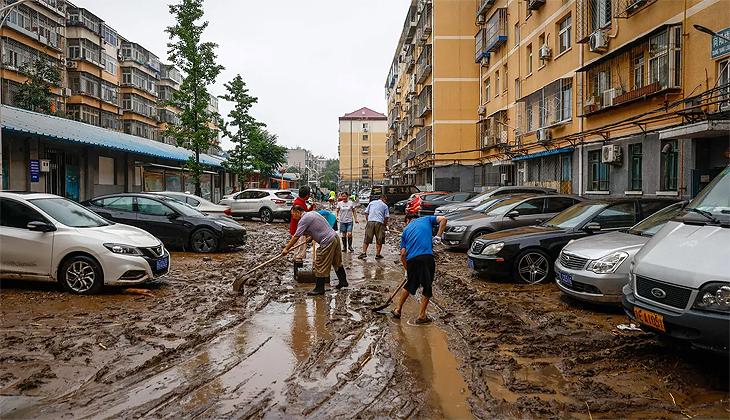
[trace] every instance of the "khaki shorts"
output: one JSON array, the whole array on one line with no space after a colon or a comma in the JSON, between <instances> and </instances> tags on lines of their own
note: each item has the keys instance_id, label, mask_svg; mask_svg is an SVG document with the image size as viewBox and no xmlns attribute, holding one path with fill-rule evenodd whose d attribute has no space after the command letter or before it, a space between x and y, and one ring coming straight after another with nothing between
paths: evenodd
<instances>
[{"instance_id":1,"label":"khaki shorts","mask_svg":"<svg viewBox=\"0 0 730 420\"><path fill-rule=\"evenodd\" d=\"M331 268L336 270L342 266L342 257L341 242L339 236L335 236L335 239L325 246L317 248L316 255L314 262L314 271L316 277L329 277Z\"/></svg>"},{"instance_id":2,"label":"khaki shorts","mask_svg":"<svg viewBox=\"0 0 730 420\"><path fill-rule=\"evenodd\" d=\"M368 221L366 226L364 243L369 244L373 243L372 242L374 236L377 244L382 245L385 243L385 232L386 228L382 223L373 221Z\"/></svg>"},{"instance_id":3,"label":"khaki shorts","mask_svg":"<svg viewBox=\"0 0 730 420\"><path fill-rule=\"evenodd\" d=\"M293 254L294 258L303 260L306 258L307 252L307 246L305 245L294 249ZM304 235L302 235L295 244L294 246L297 246L303 243L306 243L307 237Z\"/></svg>"}]
</instances>

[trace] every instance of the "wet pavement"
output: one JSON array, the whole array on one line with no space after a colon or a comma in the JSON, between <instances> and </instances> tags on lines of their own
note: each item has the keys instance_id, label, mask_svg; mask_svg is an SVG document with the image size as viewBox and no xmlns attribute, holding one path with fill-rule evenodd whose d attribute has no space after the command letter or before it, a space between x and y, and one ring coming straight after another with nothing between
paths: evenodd
<instances>
[{"instance_id":1,"label":"wet pavement","mask_svg":"<svg viewBox=\"0 0 730 420\"><path fill-rule=\"evenodd\" d=\"M288 239L287 225L245 222L250 240L243 249L206 258L192 253L172 253L172 271L166 278L140 287L151 291L154 296L122 294L120 289L108 288L101 295L84 297L65 294L54 284L2 281L0 295L2 322L0 366L0 419L264 418L477 418L534 419L591 418L728 418L728 359L658 340L651 334L616 330L615 326L627 321L621 311L582 305L563 298L554 285L524 286L472 276L464 255L440 251L437 256L437 282L429 313L435 323L423 326L414 324L419 303L409 298L400 320L369 310L385 301L402 278L397 235L389 235L382 260L374 260L374 246L367 261L357 260L364 224L356 225L355 253L343 254L350 287L312 298L305 295L312 286L293 282L291 262L283 259L255 274L240 296L232 294L231 285L236 276L280 251Z\"/></svg>"}]
</instances>

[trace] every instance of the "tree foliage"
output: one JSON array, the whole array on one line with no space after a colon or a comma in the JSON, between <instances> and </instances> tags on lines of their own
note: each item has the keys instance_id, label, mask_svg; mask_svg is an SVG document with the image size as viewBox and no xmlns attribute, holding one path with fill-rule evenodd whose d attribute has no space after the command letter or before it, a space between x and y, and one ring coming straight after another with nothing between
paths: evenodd
<instances>
[{"instance_id":1,"label":"tree foliage","mask_svg":"<svg viewBox=\"0 0 730 420\"><path fill-rule=\"evenodd\" d=\"M178 91L174 92L172 100L164 104L181 109L180 124L170 124L164 134L175 138L179 146L183 146L194 152L186 164L194 184L196 194L201 195L200 178L205 168L200 162L200 154L205 153L218 137L212 126L212 122L219 123L220 116L207 110L211 99L206 87L213 84L224 67L217 64L215 50L218 45L210 42L202 42L201 37L209 22L198 23L203 17L203 0L182 0L179 4L169 6L170 13L176 18L176 24L166 28L170 41L167 45L169 58L182 73L186 75Z\"/></svg>"},{"instance_id":2,"label":"tree foliage","mask_svg":"<svg viewBox=\"0 0 730 420\"><path fill-rule=\"evenodd\" d=\"M262 177L271 177L275 175L277 169L287 161L285 157L287 149L277 144L277 136L268 132L264 129L259 128L253 132L249 138L246 149L250 158L251 165L254 170L258 170Z\"/></svg>"},{"instance_id":3,"label":"tree foliage","mask_svg":"<svg viewBox=\"0 0 730 420\"><path fill-rule=\"evenodd\" d=\"M285 172L288 173L295 173L300 174L301 172L301 171L298 167L292 166L291 166L287 168Z\"/></svg>"},{"instance_id":4,"label":"tree foliage","mask_svg":"<svg viewBox=\"0 0 730 420\"><path fill-rule=\"evenodd\" d=\"M338 190L339 164L339 159L332 159L326 161L325 167L321 174L321 186L325 188L332 190Z\"/></svg>"},{"instance_id":5,"label":"tree foliage","mask_svg":"<svg viewBox=\"0 0 730 420\"><path fill-rule=\"evenodd\" d=\"M28 79L20 86L13 99L16 105L21 108L36 112L51 114L55 113L55 107L56 97L51 91L51 86L58 87L61 81L61 73L57 66L51 61L43 59L38 59L24 63L20 69L20 73Z\"/></svg>"}]
</instances>

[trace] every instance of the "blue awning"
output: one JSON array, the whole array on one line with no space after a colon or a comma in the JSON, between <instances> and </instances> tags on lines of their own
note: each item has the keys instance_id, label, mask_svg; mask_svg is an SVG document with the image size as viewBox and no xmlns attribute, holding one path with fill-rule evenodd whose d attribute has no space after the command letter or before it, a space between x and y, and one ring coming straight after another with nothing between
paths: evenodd
<instances>
[{"instance_id":1,"label":"blue awning","mask_svg":"<svg viewBox=\"0 0 730 420\"><path fill-rule=\"evenodd\" d=\"M540 157L552 155L556 154L569 153L574 151L575 149L571 147L566 148L561 148L530 154L516 157L511 160L513 161L517 161L530 159Z\"/></svg>"},{"instance_id":2,"label":"blue awning","mask_svg":"<svg viewBox=\"0 0 730 420\"><path fill-rule=\"evenodd\" d=\"M0 113L2 129L7 131L34 135L50 139L75 143L150 156L179 161L187 161L192 154L192 152L184 148L95 126L81 122L25 110L3 105ZM224 158L207 154L200 154L200 160L202 164L221 168Z\"/></svg>"}]
</instances>

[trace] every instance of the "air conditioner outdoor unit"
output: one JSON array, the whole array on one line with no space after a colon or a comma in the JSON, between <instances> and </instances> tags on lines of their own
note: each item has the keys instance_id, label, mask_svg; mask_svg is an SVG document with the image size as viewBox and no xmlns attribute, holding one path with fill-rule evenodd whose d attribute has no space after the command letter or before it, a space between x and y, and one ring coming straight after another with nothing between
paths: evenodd
<instances>
[{"instance_id":1,"label":"air conditioner outdoor unit","mask_svg":"<svg viewBox=\"0 0 730 420\"><path fill-rule=\"evenodd\" d=\"M401 94L401 87L397 87L396 90L396 94L399 95Z\"/></svg>"},{"instance_id":2,"label":"air conditioner outdoor unit","mask_svg":"<svg viewBox=\"0 0 730 420\"><path fill-rule=\"evenodd\" d=\"M75 61L67 59L65 63L66 68L70 68L74 69L78 67L78 63Z\"/></svg>"},{"instance_id":3,"label":"air conditioner outdoor unit","mask_svg":"<svg viewBox=\"0 0 730 420\"><path fill-rule=\"evenodd\" d=\"M607 90L603 92L602 102L602 106L605 107L612 106L614 98L618 95L615 94L617 93L615 88L612 88Z\"/></svg>"},{"instance_id":4,"label":"air conditioner outdoor unit","mask_svg":"<svg viewBox=\"0 0 730 420\"><path fill-rule=\"evenodd\" d=\"M414 128L415 127L423 127L424 123L424 119L422 118L415 118L413 121Z\"/></svg>"},{"instance_id":5,"label":"air conditioner outdoor unit","mask_svg":"<svg viewBox=\"0 0 730 420\"><path fill-rule=\"evenodd\" d=\"M542 59L550 59L552 55L552 51L550 47L546 45L543 45L539 50L539 58Z\"/></svg>"},{"instance_id":6,"label":"air conditioner outdoor unit","mask_svg":"<svg viewBox=\"0 0 730 420\"><path fill-rule=\"evenodd\" d=\"M489 67L490 63L490 56L488 55L484 55L486 56L482 56L480 60L480 65L483 67Z\"/></svg>"},{"instance_id":7,"label":"air conditioner outdoor unit","mask_svg":"<svg viewBox=\"0 0 730 420\"><path fill-rule=\"evenodd\" d=\"M612 164L621 162L621 147L618 145L604 145L602 148L602 163L610 163Z\"/></svg>"},{"instance_id":8,"label":"air conditioner outdoor unit","mask_svg":"<svg viewBox=\"0 0 730 420\"><path fill-rule=\"evenodd\" d=\"M635 0L626 8L626 12L630 13L634 11L647 3L647 0Z\"/></svg>"},{"instance_id":9,"label":"air conditioner outdoor unit","mask_svg":"<svg viewBox=\"0 0 730 420\"><path fill-rule=\"evenodd\" d=\"M486 109L483 105L479 105L477 110L478 114L478 115L482 115L482 116L486 114Z\"/></svg>"},{"instance_id":10,"label":"air conditioner outdoor unit","mask_svg":"<svg viewBox=\"0 0 730 420\"><path fill-rule=\"evenodd\" d=\"M72 94L72 92L70 88L61 88L61 92L62 96L66 97L70 97Z\"/></svg>"},{"instance_id":11,"label":"air conditioner outdoor unit","mask_svg":"<svg viewBox=\"0 0 730 420\"><path fill-rule=\"evenodd\" d=\"M551 139L551 134L549 129L545 128L541 128L536 131L537 142L545 142Z\"/></svg>"},{"instance_id":12,"label":"air conditioner outdoor unit","mask_svg":"<svg viewBox=\"0 0 730 420\"><path fill-rule=\"evenodd\" d=\"M528 6L529 10L537 10L541 7L546 3L546 0L529 0L529 2Z\"/></svg>"},{"instance_id":13,"label":"air conditioner outdoor unit","mask_svg":"<svg viewBox=\"0 0 730 420\"><path fill-rule=\"evenodd\" d=\"M477 17L477 23L478 25L482 25L485 24L485 15L482 14Z\"/></svg>"},{"instance_id":14,"label":"air conditioner outdoor unit","mask_svg":"<svg viewBox=\"0 0 730 420\"><path fill-rule=\"evenodd\" d=\"M589 48L591 52L600 53L607 51L608 47L608 41L605 30L599 29L590 36L589 44Z\"/></svg>"}]
</instances>

